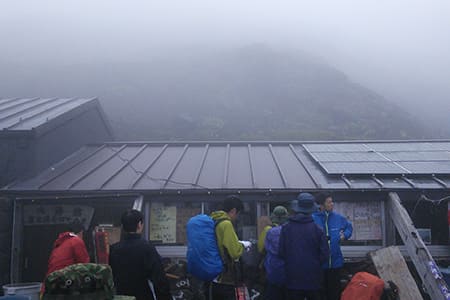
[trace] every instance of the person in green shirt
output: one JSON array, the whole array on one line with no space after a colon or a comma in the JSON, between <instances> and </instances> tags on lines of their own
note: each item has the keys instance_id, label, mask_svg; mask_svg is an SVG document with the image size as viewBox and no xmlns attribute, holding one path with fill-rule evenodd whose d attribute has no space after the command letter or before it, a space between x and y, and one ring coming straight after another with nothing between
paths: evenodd
<instances>
[{"instance_id":1,"label":"person in green shirt","mask_svg":"<svg viewBox=\"0 0 450 300\"><path fill-rule=\"evenodd\" d=\"M218 245L221 256L224 263L224 271L212 282L212 299L217 300L235 300L235 289L238 279L236 276L238 270L236 270L236 263L243 253L245 249L250 247L251 243L247 241L239 241L236 233L233 224L237 219L238 215L243 209L243 204L239 197L235 195L231 195L226 197L223 203L223 209L218 211L214 211L211 216L217 224L215 230Z\"/></svg>"},{"instance_id":2,"label":"person in green shirt","mask_svg":"<svg viewBox=\"0 0 450 300\"><path fill-rule=\"evenodd\" d=\"M272 228L282 224L287 221L287 220L289 216L287 209L283 206L276 206L273 210L271 216L270 214L270 218L272 223L273 224L265 226L261 232L258 238L258 245L257 243L258 251L259 253L264 254L265 250L264 248L265 240L268 231Z\"/></svg>"}]
</instances>

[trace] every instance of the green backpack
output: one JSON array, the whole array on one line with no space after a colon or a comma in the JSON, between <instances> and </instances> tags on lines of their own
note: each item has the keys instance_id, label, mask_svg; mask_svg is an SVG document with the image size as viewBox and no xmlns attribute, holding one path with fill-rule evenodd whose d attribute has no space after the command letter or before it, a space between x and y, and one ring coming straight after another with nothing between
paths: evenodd
<instances>
[{"instance_id":1,"label":"green backpack","mask_svg":"<svg viewBox=\"0 0 450 300\"><path fill-rule=\"evenodd\" d=\"M54 272L48 275L45 281L45 291L42 300L78 299L83 300L97 299L98 300L110 300L114 298L114 287L112 271L109 265L88 263L86 264L75 264Z\"/></svg>"}]
</instances>

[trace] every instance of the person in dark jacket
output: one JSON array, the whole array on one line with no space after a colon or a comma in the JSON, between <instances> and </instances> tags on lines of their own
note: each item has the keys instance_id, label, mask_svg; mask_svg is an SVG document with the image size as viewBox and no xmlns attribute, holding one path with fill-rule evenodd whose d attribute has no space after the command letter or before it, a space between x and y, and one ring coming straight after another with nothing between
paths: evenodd
<instances>
[{"instance_id":1,"label":"person in dark jacket","mask_svg":"<svg viewBox=\"0 0 450 300\"><path fill-rule=\"evenodd\" d=\"M321 193L316 196L316 201L320 206L320 211L313 214L313 219L324 231L328 242L328 246L330 250L329 257L322 267L324 270L324 280L323 299L328 300L339 300L341 291L340 280L340 274L344 261L340 246L341 241L347 240L351 237L353 229L351 223L343 216L333 211L333 200L331 194L327 193Z\"/></svg>"},{"instance_id":2,"label":"person in dark jacket","mask_svg":"<svg viewBox=\"0 0 450 300\"><path fill-rule=\"evenodd\" d=\"M285 273L286 277L285 285L287 289L287 299L292 300L319 300L322 277L322 271L321 266L326 260L328 256L328 247L325 235L323 231L312 219L311 214L318 209L314 201L314 197L308 193L301 193L296 199L291 201L290 206L291 210L294 214L287 223L282 226L280 235L279 254L285 263Z\"/></svg>"},{"instance_id":3,"label":"person in dark jacket","mask_svg":"<svg viewBox=\"0 0 450 300\"><path fill-rule=\"evenodd\" d=\"M119 295L135 296L137 300L154 300L153 294L148 281L152 282L157 300L170 300L169 282L165 275L160 256L150 241L142 239L141 234L143 231L143 217L142 213L136 210L128 210L122 214L121 220L124 233L123 240L111 246L109 260L112 269L115 286Z\"/></svg>"}]
</instances>

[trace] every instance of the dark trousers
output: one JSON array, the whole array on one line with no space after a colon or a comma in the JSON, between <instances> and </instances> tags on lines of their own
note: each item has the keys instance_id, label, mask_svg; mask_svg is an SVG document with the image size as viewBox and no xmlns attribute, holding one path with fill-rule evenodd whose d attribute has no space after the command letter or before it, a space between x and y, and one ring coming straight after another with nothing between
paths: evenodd
<instances>
[{"instance_id":1,"label":"dark trousers","mask_svg":"<svg viewBox=\"0 0 450 300\"><path fill-rule=\"evenodd\" d=\"M266 287L265 294L265 298L263 299L270 300L285 300L287 299L286 294L286 288L278 285L272 284L268 282Z\"/></svg>"},{"instance_id":2,"label":"dark trousers","mask_svg":"<svg viewBox=\"0 0 450 300\"><path fill-rule=\"evenodd\" d=\"M235 287L232 285L221 284L213 282L212 285L211 289L212 289L211 293L212 295L211 300L236 300Z\"/></svg>"},{"instance_id":3,"label":"dark trousers","mask_svg":"<svg viewBox=\"0 0 450 300\"><path fill-rule=\"evenodd\" d=\"M206 300L208 299L209 287L210 282L206 282L193 276L191 277L190 278L190 283L193 293L193 298L196 300Z\"/></svg>"},{"instance_id":4,"label":"dark trousers","mask_svg":"<svg viewBox=\"0 0 450 300\"><path fill-rule=\"evenodd\" d=\"M340 276L341 272L341 268L333 268L331 269L325 269L324 272L324 288L321 293L322 297L323 300L338 300L340 299L341 289Z\"/></svg>"},{"instance_id":5,"label":"dark trousers","mask_svg":"<svg viewBox=\"0 0 450 300\"><path fill-rule=\"evenodd\" d=\"M319 290L315 291L317 290L287 290L287 300L319 300L321 299Z\"/></svg>"}]
</instances>

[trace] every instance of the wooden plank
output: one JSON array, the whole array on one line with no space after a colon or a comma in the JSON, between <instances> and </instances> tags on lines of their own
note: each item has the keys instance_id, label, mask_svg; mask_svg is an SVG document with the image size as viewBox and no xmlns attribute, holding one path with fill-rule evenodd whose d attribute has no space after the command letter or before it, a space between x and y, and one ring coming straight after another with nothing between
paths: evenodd
<instances>
[{"instance_id":1,"label":"wooden plank","mask_svg":"<svg viewBox=\"0 0 450 300\"><path fill-rule=\"evenodd\" d=\"M386 282L390 280L398 286L400 300L422 300L422 297L415 281L409 271L405 261L398 247L392 245L391 247L383 248L370 253L370 255L380 277Z\"/></svg>"},{"instance_id":2,"label":"wooden plank","mask_svg":"<svg viewBox=\"0 0 450 300\"><path fill-rule=\"evenodd\" d=\"M429 251L423 242L405 208L401 205L399 197L397 193L389 193L389 198L387 204L389 213L405 245L407 251L411 259L415 266L418 273L427 292L433 300L444 299L450 299L450 293L448 287L443 278L436 264Z\"/></svg>"},{"instance_id":3,"label":"wooden plank","mask_svg":"<svg viewBox=\"0 0 450 300\"><path fill-rule=\"evenodd\" d=\"M386 242L385 247L388 246L397 244L396 243L396 230L395 225L393 221L390 217L389 208L386 202L384 202L385 225L384 237Z\"/></svg>"}]
</instances>

